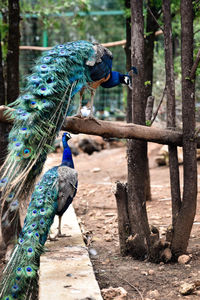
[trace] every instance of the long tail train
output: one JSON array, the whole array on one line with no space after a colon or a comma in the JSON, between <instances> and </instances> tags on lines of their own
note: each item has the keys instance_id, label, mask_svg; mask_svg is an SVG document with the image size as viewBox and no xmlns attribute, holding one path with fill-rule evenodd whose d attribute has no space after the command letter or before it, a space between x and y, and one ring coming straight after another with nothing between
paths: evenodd
<instances>
[{"instance_id":1,"label":"long tail train","mask_svg":"<svg viewBox=\"0 0 200 300\"><path fill-rule=\"evenodd\" d=\"M6 300L17 299L22 299L26 300L31 299L35 299L34 297L37 286L38 272L40 260L40 256L44 251L44 245L47 239L48 234L55 215L56 214L60 216L63 214L71 203L76 193L77 185L78 184L77 173L74 168L71 151L67 143L69 136L64 133L63 136L63 142L64 148L62 165L51 169L45 173L40 181L35 187L28 209L21 234L13 251L10 259L3 272L3 277L0 286L0 299Z\"/></svg>"},{"instance_id":2,"label":"long tail train","mask_svg":"<svg viewBox=\"0 0 200 300\"><path fill-rule=\"evenodd\" d=\"M52 148L53 142L61 127L67 112L71 98L91 81L88 67L86 61L94 59L95 53L92 43L84 41L78 41L56 46L52 50L45 52L37 62L32 75L28 77L28 82L24 92L12 105L16 110L11 114L15 121L9 136L8 156L1 170L1 175L0 186L4 200L10 202L27 200L27 191L31 191L35 181L36 177L40 174L48 153Z\"/></svg>"}]
</instances>

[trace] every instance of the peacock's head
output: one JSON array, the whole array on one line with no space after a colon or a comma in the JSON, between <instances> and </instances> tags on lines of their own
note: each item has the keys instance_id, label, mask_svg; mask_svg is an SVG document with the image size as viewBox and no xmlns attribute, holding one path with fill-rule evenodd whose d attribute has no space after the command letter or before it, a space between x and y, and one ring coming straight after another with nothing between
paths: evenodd
<instances>
[{"instance_id":1,"label":"peacock's head","mask_svg":"<svg viewBox=\"0 0 200 300\"><path fill-rule=\"evenodd\" d=\"M71 136L70 133L66 132L64 134L63 132L62 139L62 140L67 142L70 138L71 140Z\"/></svg>"}]
</instances>

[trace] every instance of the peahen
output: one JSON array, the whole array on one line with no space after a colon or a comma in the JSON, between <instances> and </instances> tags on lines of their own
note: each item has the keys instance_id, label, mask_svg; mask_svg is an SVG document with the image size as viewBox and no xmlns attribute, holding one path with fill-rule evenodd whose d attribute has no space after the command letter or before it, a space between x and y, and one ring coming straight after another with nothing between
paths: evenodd
<instances>
[{"instance_id":1,"label":"peahen","mask_svg":"<svg viewBox=\"0 0 200 300\"><path fill-rule=\"evenodd\" d=\"M49 231L51 225L56 213L60 218L71 203L76 193L78 181L77 176L77 172L75 171L70 147L69 147L67 142L71 135L64 133L62 138L64 149L62 162L60 166L52 168L44 174L42 178L35 188L29 205L21 234L8 262L3 273L3 278L0 284L0 299L8 300L13 299L30 299L34 291L37 284L37 272L39 268L40 255L44 252L44 247ZM60 228L60 221L59 223L59 230Z\"/></svg>"},{"instance_id":2,"label":"peahen","mask_svg":"<svg viewBox=\"0 0 200 300\"><path fill-rule=\"evenodd\" d=\"M71 100L76 93L80 92L80 99L81 99L85 89L91 90L91 102L93 102L94 92L96 88L100 85L106 88L112 87L122 83L130 85L130 79L129 75L125 75L118 72L112 71L112 53L100 44L83 41L78 41L56 46L50 50L45 52L37 61L33 69L33 73L27 79L27 83L23 92L20 96L12 105L14 109L11 115L14 120L14 124L10 132L9 137L8 154L0 173L0 188L2 192L3 203L9 203L10 207L18 202L22 202L29 197L27 193L32 191L36 177L41 173L43 165L56 137L60 130L68 111Z\"/></svg>"}]
</instances>

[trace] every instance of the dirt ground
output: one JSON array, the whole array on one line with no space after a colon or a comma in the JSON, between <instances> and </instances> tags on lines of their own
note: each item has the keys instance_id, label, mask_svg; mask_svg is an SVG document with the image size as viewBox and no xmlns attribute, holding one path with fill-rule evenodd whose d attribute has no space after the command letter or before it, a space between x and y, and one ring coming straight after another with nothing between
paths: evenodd
<instances>
[{"instance_id":1,"label":"dirt ground","mask_svg":"<svg viewBox=\"0 0 200 300\"><path fill-rule=\"evenodd\" d=\"M200 281L200 235L199 231L200 221L200 216L198 207L193 228L188 251L192 256L192 260L187 265L173 264L154 264L147 261L138 261L134 260L130 257L121 257L119 251L117 216L117 211L114 193L116 181L126 181L127 172L126 157L126 147L119 147L121 148L106 149L100 152L95 152L90 156L84 153L74 158L76 168L79 173L79 183L78 192L74 202L74 206L81 225L86 234L89 238L91 258L94 268L95 274L101 289L111 287L123 287L128 293L128 299L158 299L162 300L177 299L200 299L200 291L196 290L196 292L188 296L182 296L179 291L180 286L184 283L192 283L199 279ZM150 224L156 226L164 234L165 230L171 223L171 212L169 174L169 170L167 166L158 167L155 162L155 158L161 147L162 146L151 143L149 147L150 169L151 181L152 201L147 203L147 209ZM182 176L182 166L180 166L181 174ZM199 196L198 200L200 204Z\"/></svg>"},{"instance_id":2,"label":"dirt ground","mask_svg":"<svg viewBox=\"0 0 200 300\"><path fill-rule=\"evenodd\" d=\"M126 154L126 147L121 144L121 147L110 147L99 152L95 152L91 155L81 153L74 158L75 167L79 174L79 183L77 195L74 201L74 205L81 227L89 245L89 250L94 269L95 274L101 289L111 287L123 287L128 293L128 299L143 300L157 299L162 300L187 299L191 300L200 299L200 290L196 290L192 295L182 296L179 291L180 286L184 283L193 283L200 279L200 234L199 230L200 222L200 218L199 207L196 215L188 250L192 257L191 261L187 265L173 264L154 264L147 261L139 261L135 260L130 257L121 257L119 251L117 216L116 204L114 194L116 180L125 182L127 177ZM162 234L171 223L170 185L169 182L169 170L167 166L158 167L155 162L155 157L162 146L150 142L149 149L152 201L147 203L147 209L150 224L156 226ZM59 164L61 155L57 154L51 154L47 166ZM198 201L200 204L200 198L198 194ZM4 265L1 261L0 268ZM180 166L181 173L182 175L182 166ZM200 163L198 167L200 170Z\"/></svg>"}]
</instances>

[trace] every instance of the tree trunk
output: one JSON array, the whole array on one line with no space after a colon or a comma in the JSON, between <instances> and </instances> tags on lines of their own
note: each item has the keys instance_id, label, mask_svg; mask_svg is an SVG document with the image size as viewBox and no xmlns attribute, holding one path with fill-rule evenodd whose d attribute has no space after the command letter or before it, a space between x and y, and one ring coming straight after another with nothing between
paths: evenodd
<instances>
[{"instance_id":1,"label":"tree trunk","mask_svg":"<svg viewBox=\"0 0 200 300\"><path fill-rule=\"evenodd\" d=\"M195 86L193 81L189 80L193 62L193 4L191 0L181 0L181 57L182 79L182 101L183 137L183 158L184 180L183 196L181 208L178 215L174 229L174 233L172 241L172 250L174 255L177 256L186 252L196 210L197 182L197 173L196 150L196 143L194 139L195 129Z\"/></svg>"},{"instance_id":2,"label":"tree trunk","mask_svg":"<svg viewBox=\"0 0 200 300\"><path fill-rule=\"evenodd\" d=\"M146 182L145 182L147 166L147 143L142 141L128 140L128 148L127 152L128 160L128 211L132 237L133 246L131 249L132 256L137 257L144 257L147 251L147 245L149 245L149 238L150 232L148 224L146 209ZM145 109L144 84L144 31L143 8L143 0L133 0L131 3L132 29L132 44L131 48L132 56L132 65L137 67L138 71L138 75L134 77L133 81L132 102L132 108L133 122L137 124L145 125Z\"/></svg>"},{"instance_id":3,"label":"tree trunk","mask_svg":"<svg viewBox=\"0 0 200 300\"><path fill-rule=\"evenodd\" d=\"M8 1L9 5L9 30L8 43L7 64L7 103L11 103L12 102L18 97L19 93L19 50L20 34L19 27L20 17L19 0L10 0Z\"/></svg>"},{"instance_id":4,"label":"tree trunk","mask_svg":"<svg viewBox=\"0 0 200 300\"><path fill-rule=\"evenodd\" d=\"M159 27L158 25L150 13L148 9L147 12L147 19L146 28L147 36L145 37L144 52L144 58L145 72L144 79L146 83L145 86L145 99L152 95L153 81L153 63L154 51L154 47L155 37L156 39L155 33L158 29ZM148 0L147 3L152 12L156 19L159 17L158 9L153 2L154 1Z\"/></svg>"},{"instance_id":5,"label":"tree trunk","mask_svg":"<svg viewBox=\"0 0 200 300\"><path fill-rule=\"evenodd\" d=\"M0 34L0 105L5 105L5 86L4 79L3 64L2 50L1 41L1 31Z\"/></svg>"},{"instance_id":6,"label":"tree trunk","mask_svg":"<svg viewBox=\"0 0 200 300\"><path fill-rule=\"evenodd\" d=\"M174 76L173 53L173 45L172 36L171 19L170 4L170 0L163 0L163 6L162 4L164 23L164 32L165 54L165 58L166 80L166 85L167 107L167 128L174 130L176 126L175 113L175 83ZM174 227L181 205L180 185L178 161L177 148L175 145L168 145L169 153L169 158L170 178L171 186L172 208L172 223L173 227Z\"/></svg>"},{"instance_id":7,"label":"tree trunk","mask_svg":"<svg viewBox=\"0 0 200 300\"><path fill-rule=\"evenodd\" d=\"M8 0L9 12L9 21L8 44L8 49L6 62L7 70L6 74L7 88L7 103L11 103L13 101L18 97L19 93L19 39L20 41L19 24L20 19L19 10L19 0ZM10 211L6 201L5 200L2 210L1 226L2 236L3 240L6 245L13 244L17 236L21 230L19 211L17 210L15 214L11 211ZM1 164L6 156L7 141L9 126L1 123L0 125L1 137L2 141L1 142L2 152L4 152L0 157Z\"/></svg>"},{"instance_id":8,"label":"tree trunk","mask_svg":"<svg viewBox=\"0 0 200 300\"><path fill-rule=\"evenodd\" d=\"M131 17L127 17L126 20L126 44L125 48L126 56L126 67L127 71L130 71L131 67ZM128 87L127 92L127 115L126 120L127 118L127 123L131 123L132 121L132 93L130 89ZM126 9L130 9L130 0L125 0L125 5Z\"/></svg>"}]
</instances>

